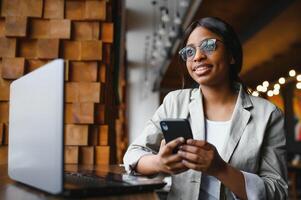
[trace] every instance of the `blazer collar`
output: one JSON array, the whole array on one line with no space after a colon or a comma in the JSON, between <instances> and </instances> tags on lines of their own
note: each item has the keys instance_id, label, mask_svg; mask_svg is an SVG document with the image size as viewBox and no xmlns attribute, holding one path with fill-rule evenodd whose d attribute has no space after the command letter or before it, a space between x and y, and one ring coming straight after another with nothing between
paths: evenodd
<instances>
[{"instance_id":1,"label":"blazer collar","mask_svg":"<svg viewBox=\"0 0 301 200\"><path fill-rule=\"evenodd\" d=\"M204 140L205 138L205 123L204 125L205 118L204 120L203 102L202 95L200 87L197 89L193 89L190 98L191 100L188 107L190 116L190 123L193 135L193 138L199 140Z\"/></svg>"},{"instance_id":2,"label":"blazer collar","mask_svg":"<svg viewBox=\"0 0 301 200\"><path fill-rule=\"evenodd\" d=\"M239 92L237 100L232 116L230 128L230 133L228 138L224 143L224 147L222 151L221 152L221 156L226 162L230 162L232 156L248 123L251 117L251 114L249 110L253 107L253 105L249 96L243 89L243 88L240 84L239 87Z\"/></svg>"},{"instance_id":3,"label":"blazer collar","mask_svg":"<svg viewBox=\"0 0 301 200\"><path fill-rule=\"evenodd\" d=\"M248 123L251 116L249 109L253 107L253 105L250 98L243 89L242 84L236 83L236 87L239 92L235 107L233 112L232 117L230 128L230 133L228 137L225 142L224 148L219 155L227 162L229 162L234 151L244 131L244 130ZM202 95L200 87L197 89L193 89L191 95L190 99L191 99L189 106L190 121L194 139L201 140L205 140L205 120L203 106L203 102Z\"/></svg>"},{"instance_id":4,"label":"blazer collar","mask_svg":"<svg viewBox=\"0 0 301 200\"><path fill-rule=\"evenodd\" d=\"M238 100L240 97L241 101L241 105L244 107L242 108L248 108L253 107L253 106L252 102L250 98L246 93L243 88L241 84L239 83L235 83L234 88L235 86L235 90L239 93L238 96ZM191 101L195 100L196 99L202 98L201 86L199 86L199 88L192 89L191 95L190 97ZM202 99L201 100L202 102Z\"/></svg>"}]
</instances>

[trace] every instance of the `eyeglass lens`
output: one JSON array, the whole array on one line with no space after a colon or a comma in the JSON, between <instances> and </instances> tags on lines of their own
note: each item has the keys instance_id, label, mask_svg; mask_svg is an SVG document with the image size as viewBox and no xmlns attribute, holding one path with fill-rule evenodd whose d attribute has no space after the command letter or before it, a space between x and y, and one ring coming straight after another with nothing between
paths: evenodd
<instances>
[{"instance_id":1,"label":"eyeglass lens","mask_svg":"<svg viewBox=\"0 0 301 200\"><path fill-rule=\"evenodd\" d=\"M195 55L197 50L195 49L197 48L205 54L209 54L210 53L216 49L216 39L206 39L201 42L201 43L198 47L192 46L187 46L185 47L179 52L181 56L184 61L188 60L192 60L193 59Z\"/></svg>"}]
</instances>

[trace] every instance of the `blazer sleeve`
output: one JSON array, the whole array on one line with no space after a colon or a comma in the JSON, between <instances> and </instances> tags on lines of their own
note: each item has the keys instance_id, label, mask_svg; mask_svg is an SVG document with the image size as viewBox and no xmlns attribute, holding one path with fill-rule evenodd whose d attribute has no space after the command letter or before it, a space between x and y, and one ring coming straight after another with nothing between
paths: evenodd
<instances>
[{"instance_id":1,"label":"blazer sleeve","mask_svg":"<svg viewBox=\"0 0 301 200\"><path fill-rule=\"evenodd\" d=\"M152 118L148 121L141 135L136 139L134 141L128 148L124 156L123 161L127 172L131 173L135 173L135 168L140 158L145 155L154 154L158 153L163 135L159 124L161 120L167 118L168 114L170 110L173 99L172 95L170 93L164 98L163 102L160 106L156 111Z\"/></svg>"},{"instance_id":2,"label":"blazer sleeve","mask_svg":"<svg viewBox=\"0 0 301 200\"><path fill-rule=\"evenodd\" d=\"M284 118L282 113L277 107L272 113L269 120L265 134L263 143L261 151L261 159L260 163L259 176L263 179L265 187L267 199L282 199L288 199L287 169L286 152L286 138L284 128Z\"/></svg>"}]
</instances>

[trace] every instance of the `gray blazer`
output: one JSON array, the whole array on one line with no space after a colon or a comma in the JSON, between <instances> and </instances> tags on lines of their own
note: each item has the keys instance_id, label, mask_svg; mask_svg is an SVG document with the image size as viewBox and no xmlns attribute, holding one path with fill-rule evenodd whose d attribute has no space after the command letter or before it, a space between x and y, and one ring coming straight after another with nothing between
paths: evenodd
<instances>
[{"instance_id":1,"label":"gray blazer","mask_svg":"<svg viewBox=\"0 0 301 200\"><path fill-rule=\"evenodd\" d=\"M277 107L266 100L258 97L251 96L244 92L240 85L238 97L232 118L230 130L230 135L226 141L225 147L220 156L227 162L234 167L243 171L256 174L264 181L266 195L267 199L287 199L288 194L286 156L286 144L283 115ZM166 96L162 104L157 110L152 118L147 124L143 132L129 147L124 157L124 161L126 168L130 171L134 170L137 163L141 156L149 154L156 154L160 148L160 143L163 138L159 124L160 120L168 118L188 118L192 129L194 139L203 140L205 131L202 99L202 95L199 89L184 89L171 92ZM172 183L168 198L169 199L196 200L198 199L201 177L202 173L194 170L188 170L188 171L172 176ZM221 198L233 199L233 196L227 188L220 186Z\"/></svg>"}]
</instances>

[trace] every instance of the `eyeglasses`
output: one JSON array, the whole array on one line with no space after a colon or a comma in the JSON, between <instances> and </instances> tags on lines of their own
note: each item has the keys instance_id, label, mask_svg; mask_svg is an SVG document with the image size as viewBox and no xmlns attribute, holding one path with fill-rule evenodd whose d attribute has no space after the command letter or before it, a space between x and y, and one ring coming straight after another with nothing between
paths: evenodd
<instances>
[{"instance_id":1,"label":"eyeglasses","mask_svg":"<svg viewBox=\"0 0 301 200\"><path fill-rule=\"evenodd\" d=\"M189 45L180 50L179 53L184 61L192 61L196 54L197 49L195 48L199 48L200 51L205 54L208 55L214 51L216 50L216 46L217 41L223 42L220 40L212 38L209 38L207 39L202 40L200 45L196 47L191 45Z\"/></svg>"}]
</instances>

